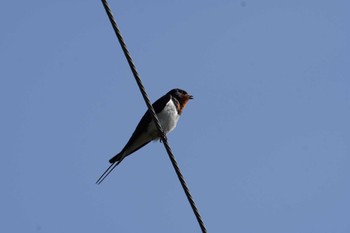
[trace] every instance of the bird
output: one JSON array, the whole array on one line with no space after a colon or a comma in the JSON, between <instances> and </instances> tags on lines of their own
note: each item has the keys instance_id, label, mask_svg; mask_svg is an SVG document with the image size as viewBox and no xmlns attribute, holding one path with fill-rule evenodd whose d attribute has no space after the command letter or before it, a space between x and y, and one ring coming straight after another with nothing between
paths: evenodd
<instances>
[{"instance_id":1,"label":"bird","mask_svg":"<svg viewBox=\"0 0 350 233\"><path fill-rule=\"evenodd\" d=\"M160 135L152 118L151 113L147 110L141 119L129 140L121 151L109 160L110 165L105 171L99 178L95 184L100 184L110 173L114 168L122 162L125 158L138 150L152 141L160 140ZM156 113L165 135L172 131L176 126L179 118L187 104L190 99L193 99L193 96L189 94L183 89L176 88L171 90L157 100L152 105Z\"/></svg>"}]
</instances>

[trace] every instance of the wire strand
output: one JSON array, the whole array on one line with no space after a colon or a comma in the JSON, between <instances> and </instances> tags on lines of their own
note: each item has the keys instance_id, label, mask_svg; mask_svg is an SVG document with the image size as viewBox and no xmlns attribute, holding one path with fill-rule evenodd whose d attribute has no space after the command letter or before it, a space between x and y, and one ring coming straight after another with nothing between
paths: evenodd
<instances>
[{"instance_id":1,"label":"wire strand","mask_svg":"<svg viewBox=\"0 0 350 233\"><path fill-rule=\"evenodd\" d=\"M130 54L119 29L106 0L101 0L110 21L117 37L121 46L128 63L130 67L136 82L138 86L146 104L152 116L154 122L160 134L161 139L171 161L179 180L183 188L187 198L190 204L198 222L203 233L207 232L206 228L199 212L191 195L188 187L182 174L169 145L166 137L151 103L143 85L135 66Z\"/></svg>"}]
</instances>

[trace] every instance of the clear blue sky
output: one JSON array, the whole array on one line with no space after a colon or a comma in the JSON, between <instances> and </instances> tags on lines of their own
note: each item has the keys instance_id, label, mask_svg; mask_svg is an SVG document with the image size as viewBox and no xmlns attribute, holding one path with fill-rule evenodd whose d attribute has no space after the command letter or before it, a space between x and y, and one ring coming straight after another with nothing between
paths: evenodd
<instances>
[{"instance_id":1,"label":"clear blue sky","mask_svg":"<svg viewBox=\"0 0 350 233\"><path fill-rule=\"evenodd\" d=\"M176 129L169 136L169 141L209 232L270 233L350 233L350 123L350 5L349 1L279 1L275 0L257 1L121 1L109 1L152 102L174 87L183 88L196 97L187 106ZM3 1L0 5L0 55L1 153L0 232L13 233L144 232L192 233L200 230L161 142L152 143L128 158L99 186L94 183L108 165L108 159L122 149L146 108L100 1L63 1Z\"/></svg>"}]
</instances>

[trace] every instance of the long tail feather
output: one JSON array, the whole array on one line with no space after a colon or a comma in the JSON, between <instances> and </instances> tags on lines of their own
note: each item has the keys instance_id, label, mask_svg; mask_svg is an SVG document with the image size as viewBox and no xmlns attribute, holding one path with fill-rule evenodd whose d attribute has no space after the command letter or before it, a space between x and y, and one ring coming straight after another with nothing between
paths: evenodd
<instances>
[{"instance_id":1,"label":"long tail feather","mask_svg":"<svg viewBox=\"0 0 350 233\"><path fill-rule=\"evenodd\" d=\"M122 160L121 158L120 160L116 162L111 164L99 178L96 182L97 185L98 183L98 185L102 183L102 182L114 169L117 165L119 165Z\"/></svg>"}]
</instances>

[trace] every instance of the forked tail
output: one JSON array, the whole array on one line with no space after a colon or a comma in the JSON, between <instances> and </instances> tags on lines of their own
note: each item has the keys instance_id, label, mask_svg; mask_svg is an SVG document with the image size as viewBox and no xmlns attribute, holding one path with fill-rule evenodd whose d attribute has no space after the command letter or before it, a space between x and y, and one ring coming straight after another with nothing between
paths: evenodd
<instances>
[{"instance_id":1,"label":"forked tail","mask_svg":"<svg viewBox=\"0 0 350 233\"><path fill-rule=\"evenodd\" d=\"M115 156L111 159L109 161L111 164L99 178L96 182L96 184L101 184L104 179L113 171L116 166L120 164L120 162L124 159L121 155L121 153L119 153L119 154Z\"/></svg>"},{"instance_id":2,"label":"forked tail","mask_svg":"<svg viewBox=\"0 0 350 233\"><path fill-rule=\"evenodd\" d=\"M120 160L121 160L121 159L123 155L122 156L123 152L122 150L122 152L116 155L108 161L112 164Z\"/></svg>"}]
</instances>

